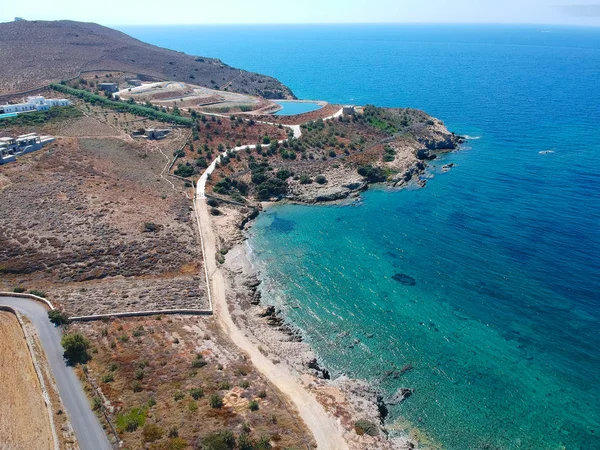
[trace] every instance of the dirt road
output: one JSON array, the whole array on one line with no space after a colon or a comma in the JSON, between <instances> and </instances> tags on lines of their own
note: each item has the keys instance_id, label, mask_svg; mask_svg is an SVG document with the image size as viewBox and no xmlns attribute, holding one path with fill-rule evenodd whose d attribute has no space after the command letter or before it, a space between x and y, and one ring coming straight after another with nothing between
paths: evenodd
<instances>
[{"instance_id":1,"label":"dirt road","mask_svg":"<svg viewBox=\"0 0 600 450\"><path fill-rule=\"evenodd\" d=\"M206 267L211 290L214 314L217 320L227 334L236 345L249 356L253 364L265 377L285 394L297 408L300 415L312 433L320 450L342 450L348 447L337 424L326 412L321 404L316 400L314 396L302 387L286 367L282 365L276 365L259 351L240 330L234 323L229 312L226 299L226 287L224 277L215 260L216 246L215 236L211 228L210 217L205 197L197 191L196 204L196 211L206 257Z\"/></svg>"}]
</instances>

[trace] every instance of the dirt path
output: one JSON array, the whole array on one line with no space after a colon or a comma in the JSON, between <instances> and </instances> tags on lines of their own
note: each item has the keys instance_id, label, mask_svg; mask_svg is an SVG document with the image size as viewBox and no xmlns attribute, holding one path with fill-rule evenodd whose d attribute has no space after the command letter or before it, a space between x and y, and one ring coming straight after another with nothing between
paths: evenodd
<instances>
[{"instance_id":1,"label":"dirt path","mask_svg":"<svg viewBox=\"0 0 600 450\"><path fill-rule=\"evenodd\" d=\"M50 450L54 448L50 422L42 392L21 327L16 317L10 312L0 311L0 400L0 448L31 450Z\"/></svg>"},{"instance_id":2,"label":"dirt path","mask_svg":"<svg viewBox=\"0 0 600 450\"><path fill-rule=\"evenodd\" d=\"M210 283L214 314L219 324L235 344L248 355L255 367L287 396L297 408L300 415L312 433L320 449L327 450L340 450L348 448L341 431L334 420L328 415L323 407L313 396L298 383L296 379L285 366L275 364L261 353L233 322L228 307L226 299L226 286L223 273L218 267L214 257L217 248L215 236L212 229L206 199L198 195L196 199L196 212L203 243L207 273Z\"/></svg>"}]
</instances>

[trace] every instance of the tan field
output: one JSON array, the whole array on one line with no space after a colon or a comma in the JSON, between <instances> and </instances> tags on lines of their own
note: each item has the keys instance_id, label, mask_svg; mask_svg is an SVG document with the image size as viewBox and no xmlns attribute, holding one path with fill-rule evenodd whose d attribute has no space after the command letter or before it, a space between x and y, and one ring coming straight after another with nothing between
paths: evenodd
<instances>
[{"instance_id":1,"label":"tan field","mask_svg":"<svg viewBox=\"0 0 600 450\"><path fill-rule=\"evenodd\" d=\"M18 321L12 313L0 311L0 400L0 449L37 450L53 449L53 443L49 419L42 392L24 336Z\"/></svg>"}]
</instances>

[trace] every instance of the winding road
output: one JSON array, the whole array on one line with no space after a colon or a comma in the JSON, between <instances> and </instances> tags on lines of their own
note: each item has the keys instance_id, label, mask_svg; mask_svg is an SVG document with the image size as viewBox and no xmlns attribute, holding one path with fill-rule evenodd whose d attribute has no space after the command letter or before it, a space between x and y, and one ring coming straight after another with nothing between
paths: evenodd
<instances>
[{"instance_id":1,"label":"winding road","mask_svg":"<svg viewBox=\"0 0 600 450\"><path fill-rule=\"evenodd\" d=\"M329 415L313 394L302 386L285 365L276 365L259 350L238 327L234 322L230 314L226 298L227 294L225 278L212 255L217 253L217 240L210 223L210 215L205 192L208 175L212 173L225 152L214 160L201 176L197 183L194 201L201 241L208 287L212 297L213 312L219 324L237 347L246 353L255 367L272 383L286 395L296 407L300 415L316 440L318 449L327 450L347 450L348 446L343 437L342 432L336 420ZM294 138L299 138L301 134L301 125L285 126L293 130ZM323 120L330 120L336 118L343 114L341 110ZM239 151L249 147L253 149L255 145L235 147L233 151Z\"/></svg>"},{"instance_id":2,"label":"winding road","mask_svg":"<svg viewBox=\"0 0 600 450\"><path fill-rule=\"evenodd\" d=\"M62 335L61 330L53 325L48 319L48 309L41 303L32 299L4 296L0 296L0 305L7 306L17 310L31 321L36 329L39 340L43 348L61 397L63 404L67 411L81 450L113 450L101 425L91 409L89 401L77 376L72 368L65 364L62 348L60 343Z\"/></svg>"}]
</instances>

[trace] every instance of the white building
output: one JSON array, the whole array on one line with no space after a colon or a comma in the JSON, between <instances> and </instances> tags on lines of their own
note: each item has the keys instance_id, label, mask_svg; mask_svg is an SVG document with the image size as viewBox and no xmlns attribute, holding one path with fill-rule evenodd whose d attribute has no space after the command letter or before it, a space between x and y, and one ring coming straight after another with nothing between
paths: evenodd
<instances>
[{"instance_id":1,"label":"white building","mask_svg":"<svg viewBox=\"0 0 600 450\"><path fill-rule=\"evenodd\" d=\"M66 99L46 99L42 96L35 96L31 97L27 97L27 101L19 104L10 104L0 105L0 114L18 113L22 113L47 110L52 107L57 106L63 107L72 105L70 101Z\"/></svg>"},{"instance_id":2,"label":"white building","mask_svg":"<svg viewBox=\"0 0 600 450\"><path fill-rule=\"evenodd\" d=\"M29 133L15 138L7 137L0 137L0 165L6 163L15 161L17 156L23 155L40 149L44 146L55 141L55 138L51 136L40 136L35 133Z\"/></svg>"}]
</instances>

